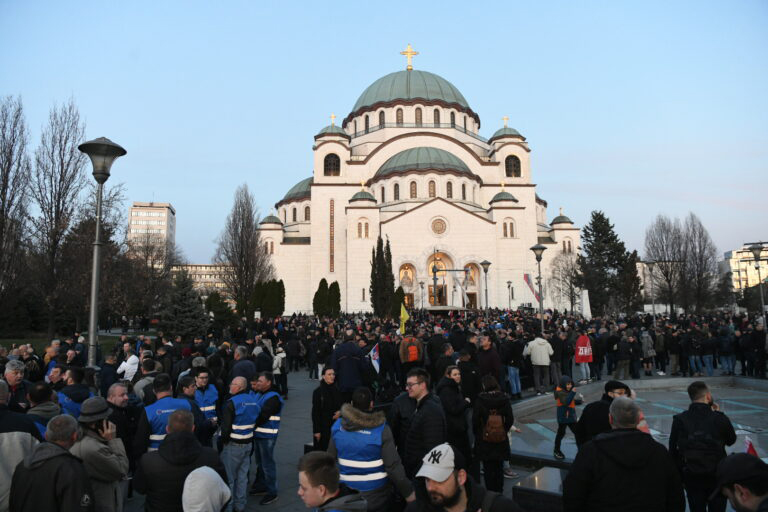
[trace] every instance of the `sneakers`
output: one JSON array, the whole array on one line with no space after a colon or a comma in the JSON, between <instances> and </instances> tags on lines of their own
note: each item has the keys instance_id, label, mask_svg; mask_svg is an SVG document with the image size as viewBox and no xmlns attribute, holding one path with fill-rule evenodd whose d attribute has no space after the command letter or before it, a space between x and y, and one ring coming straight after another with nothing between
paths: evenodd
<instances>
[{"instance_id":1,"label":"sneakers","mask_svg":"<svg viewBox=\"0 0 768 512\"><path fill-rule=\"evenodd\" d=\"M268 494L269 493L265 490L261 490L256 488L251 488L249 491L249 495L254 496L263 496Z\"/></svg>"},{"instance_id":2,"label":"sneakers","mask_svg":"<svg viewBox=\"0 0 768 512\"><path fill-rule=\"evenodd\" d=\"M261 506L262 505L268 505L274 503L278 500L278 496L276 495L267 495L259 502Z\"/></svg>"},{"instance_id":3,"label":"sneakers","mask_svg":"<svg viewBox=\"0 0 768 512\"><path fill-rule=\"evenodd\" d=\"M657 374L659 376L664 376L666 375L665 372L661 371L658 371Z\"/></svg>"},{"instance_id":4,"label":"sneakers","mask_svg":"<svg viewBox=\"0 0 768 512\"><path fill-rule=\"evenodd\" d=\"M565 455L559 450L555 450L553 453L555 458L561 460L565 458Z\"/></svg>"},{"instance_id":5,"label":"sneakers","mask_svg":"<svg viewBox=\"0 0 768 512\"><path fill-rule=\"evenodd\" d=\"M507 468L503 470L504 477L507 478L511 479L518 478L519 475L513 471L512 470L511 468Z\"/></svg>"},{"instance_id":6,"label":"sneakers","mask_svg":"<svg viewBox=\"0 0 768 512\"><path fill-rule=\"evenodd\" d=\"M543 394L541 392L537 392L537 396L541 396Z\"/></svg>"}]
</instances>

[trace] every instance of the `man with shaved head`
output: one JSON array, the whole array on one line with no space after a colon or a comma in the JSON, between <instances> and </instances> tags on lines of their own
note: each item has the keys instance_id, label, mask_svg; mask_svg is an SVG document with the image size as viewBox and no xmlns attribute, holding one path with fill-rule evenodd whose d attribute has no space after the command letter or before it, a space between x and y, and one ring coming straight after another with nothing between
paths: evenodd
<instances>
[{"instance_id":1,"label":"man with shaved head","mask_svg":"<svg viewBox=\"0 0 768 512\"><path fill-rule=\"evenodd\" d=\"M223 407L221 427L221 439L223 444L222 459L227 472L232 498L233 510L244 511L246 506L249 466L255 426L261 410L260 402L257 396L249 392L248 380L241 376L235 376L229 386L230 397Z\"/></svg>"}]
</instances>

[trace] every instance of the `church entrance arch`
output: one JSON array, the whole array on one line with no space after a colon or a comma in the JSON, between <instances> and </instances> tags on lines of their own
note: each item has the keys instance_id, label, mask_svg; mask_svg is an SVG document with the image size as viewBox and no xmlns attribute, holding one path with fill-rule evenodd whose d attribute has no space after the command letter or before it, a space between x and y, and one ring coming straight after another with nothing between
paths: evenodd
<instances>
[{"instance_id":1,"label":"church entrance arch","mask_svg":"<svg viewBox=\"0 0 768 512\"><path fill-rule=\"evenodd\" d=\"M429 288L429 304L433 306L443 306L448 305L448 301L447 287L449 286L451 277L446 269L453 269L453 260L446 254L442 252L434 252L428 257L427 264Z\"/></svg>"}]
</instances>

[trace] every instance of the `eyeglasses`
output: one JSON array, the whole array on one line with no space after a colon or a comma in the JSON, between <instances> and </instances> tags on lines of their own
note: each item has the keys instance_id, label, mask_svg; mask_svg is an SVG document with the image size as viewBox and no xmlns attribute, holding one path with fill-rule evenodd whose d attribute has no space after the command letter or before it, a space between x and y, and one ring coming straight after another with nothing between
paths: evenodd
<instances>
[{"instance_id":1,"label":"eyeglasses","mask_svg":"<svg viewBox=\"0 0 768 512\"><path fill-rule=\"evenodd\" d=\"M423 381L420 382L406 383L406 385L405 387L409 389L416 385L423 384Z\"/></svg>"}]
</instances>

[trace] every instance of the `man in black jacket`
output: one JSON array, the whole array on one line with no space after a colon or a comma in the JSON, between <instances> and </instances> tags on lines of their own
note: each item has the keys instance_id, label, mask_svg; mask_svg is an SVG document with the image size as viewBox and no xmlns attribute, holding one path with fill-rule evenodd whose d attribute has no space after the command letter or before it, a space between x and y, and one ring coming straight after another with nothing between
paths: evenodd
<instances>
[{"instance_id":1,"label":"man in black jacket","mask_svg":"<svg viewBox=\"0 0 768 512\"><path fill-rule=\"evenodd\" d=\"M421 368L415 368L408 373L406 380L406 388L409 396L416 401L416 409L407 435L403 462L408 476L412 478L420 468L423 457L429 450L446 441L447 437L445 415L439 402L433 399L429 390L429 373Z\"/></svg>"},{"instance_id":2,"label":"man in black jacket","mask_svg":"<svg viewBox=\"0 0 768 512\"><path fill-rule=\"evenodd\" d=\"M330 438L331 430L334 421L339 418L343 399L341 393L335 385L335 371L329 367L323 370L321 383L314 391L312 397L312 412L313 436L314 448L317 450L327 450Z\"/></svg>"},{"instance_id":3,"label":"man in black jacket","mask_svg":"<svg viewBox=\"0 0 768 512\"><path fill-rule=\"evenodd\" d=\"M145 510L149 512L183 512L182 495L185 480L189 473L202 466L212 467L227 483L227 474L218 454L213 448L203 447L194 435L194 419L191 412L184 410L178 410L170 415L167 428L168 434L157 451L145 453L139 462L133 482L136 490L146 495Z\"/></svg>"},{"instance_id":4,"label":"man in black jacket","mask_svg":"<svg viewBox=\"0 0 768 512\"><path fill-rule=\"evenodd\" d=\"M625 397L618 397L610 404L610 420L613 430L599 435L581 447L563 484L563 500L564 512L613 512L619 510L626 512L642 512L649 511L682 512L686 509L682 485L674 463L666 449L649 435L636 429L640 416L640 409L634 401Z\"/></svg>"},{"instance_id":5,"label":"man in black jacket","mask_svg":"<svg viewBox=\"0 0 768 512\"><path fill-rule=\"evenodd\" d=\"M726 505L725 497L721 495L714 496L708 503L708 497L715 491L717 464L726 457L725 446L732 446L737 439L733 426L727 416L720 411L705 382L697 381L689 385L688 393L692 402L687 411L674 416L669 439L669 450L681 472L688 499L690 512L724 512Z\"/></svg>"},{"instance_id":6,"label":"man in black jacket","mask_svg":"<svg viewBox=\"0 0 768 512\"><path fill-rule=\"evenodd\" d=\"M599 434L611 432L612 428L609 419L609 409L612 402L615 398L622 396L627 396L631 393L629 387L620 381L612 380L606 383L604 387L604 393L600 400L588 404L583 410L575 428L575 433L577 446L580 446L591 440Z\"/></svg>"},{"instance_id":7,"label":"man in black jacket","mask_svg":"<svg viewBox=\"0 0 768 512\"><path fill-rule=\"evenodd\" d=\"M16 467L11 484L9 506L10 512L36 512L46 510L62 512L88 512L94 510L94 500L89 477L81 461L68 451L77 440L79 430L77 422L71 415L63 414L50 419L46 433L47 442L38 444L28 456ZM41 493L41 485L45 485L45 490Z\"/></svg>"}]
</instances>

